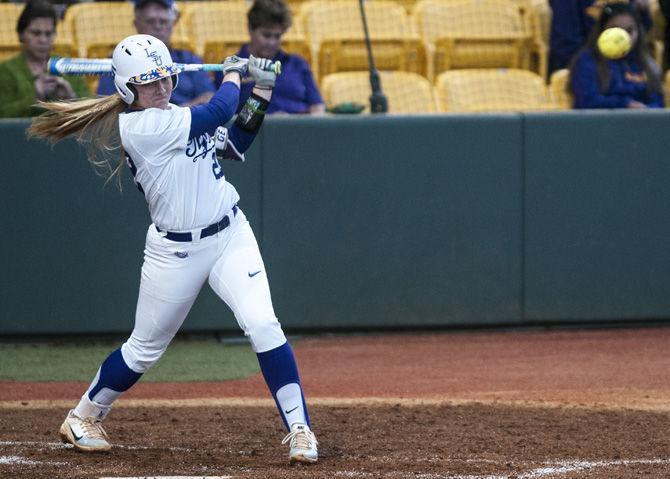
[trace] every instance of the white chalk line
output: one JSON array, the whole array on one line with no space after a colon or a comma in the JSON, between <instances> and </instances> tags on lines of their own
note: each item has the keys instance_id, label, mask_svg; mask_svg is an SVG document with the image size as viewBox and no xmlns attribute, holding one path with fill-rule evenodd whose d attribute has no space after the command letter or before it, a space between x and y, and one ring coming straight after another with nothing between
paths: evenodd
<instances>
[{"instance_id":1,"label":"white chalk line","mask_svg":"<svg viewBox=\"0 0 670 479\"><path fill-rule=\"evenodd\" d=\"M622 460L598 461L560 461L544 467L535 469L528 472L516 475L516 479L535 479L552 476L587 470L608 468L625 467L637 465L670 465L670 459L626 459Z\"/></svg>"},{"instance_id":2,"label":"white chalk line","mask_svg":"<svg viewBox=\"0 0 670 479\"><path fill-rule=\"evenodd\" d=\"M546 462L542 467L538 467L526 472L514 473L510 475L491 474L485 475L470 474L462 475L426 473L413 473L409 474L398 472L387 473L383 476L388 478L417 479L532 479L555 478L563 475L581 471L622 467L646 465L670 465L670 459L621 459L623 460L597 461L571 460ZM343 470L334 472L335 477L354 478L379 477L378 473L370 473L361 471ZM470 459L458 462L496 464L498 461L486 459Z\"/></svg>"},{"instance_id":3,"label":"white chalk line","mask_svg":"<svg viewBox=\"0 0 670 479\"><path fill-rule=\"evenodd\" d=\"M57 466L68 465L68 462L46 461L40 461L29 459L19 456L0 456L0 465L26 465L30 466L45 465Z\"/></svg>"},{"instance_id":4,"label":"white chalk line","mask_svg":"<svg viewBox=\"0 0 670 479\"><path fill-rule=\"evenodd\" d=\"M49 442L27 441L0 441L0 446L36 447L46 449L64 449L73 448L72 444L66 444L59 442ZM134 446L119 444L114 444L112 447L129 450L138 450L161 449L179 452L191 452L191 448L173 447L164 448L157 446Z\"/></svg>"},{"instance_id":5,"label":"white chalk line","mask_svg":"<svg viewBox=\"0 0 670 479\"><path fill-rule=\"evenodd\" d=\"M26 459L19 456L0 456L0 464L12 464L31 465L35 465L40 464L40 462Z\"/></svg>"},{"instance_id":6,"label":"white chalk line","mask_svg":"<svg viewBox=\"0 0 670 479\"><path fill-rule=\"evenodd\" d=\"M558 476L581 471L599 469L647 465L670 465L670 459L629 459L592 461L576 460L549 461L544 463L542 467L537 467L527 472L514 473L513 475L458 475L425 473L414 473L410 476L415 479L539 479ZM72 448L72 445L57 442L19 441L0 441L0 446L29 447L44 449L59 449ZM38 461L13 455L0 456L0 465L67 465L67 462ZM211 479L232 479L234 476L153 476L157 479ZM353 478L371 476L370 472L343 470L334 472L334 476ZM479 463L494 464L499 461L483 459L452 459L453 462ZM137 446L115 445L115 447L128 450L142 450L155 449L155 446ZM398 472L384 474L388 478L411 477ZM171 447L166 450L175 451L191 451L187 448ZM116 479L135 479L133 478L112 478Z\"/></svg>"}]
</instances>

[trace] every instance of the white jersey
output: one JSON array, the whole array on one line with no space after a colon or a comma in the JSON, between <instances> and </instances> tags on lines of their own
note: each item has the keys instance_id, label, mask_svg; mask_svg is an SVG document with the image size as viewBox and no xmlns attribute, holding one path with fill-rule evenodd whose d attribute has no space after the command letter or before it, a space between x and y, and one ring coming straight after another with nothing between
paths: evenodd
<instances>
[{"instance_id":1,"label":"white jersey","mask_svg":"<svg viewBox=\"0 0 670 479\"><path fill-rule=\"evenodd\" d=\"M161 230L178 232L199 229L217 222L230 212L239 199L239 195L233 186L225 180L222 169L216 158L213 137L206 133L190 140L191 112L189 108L172 105L166 110L155 108L119 114L119 124L121 141L136 183L145 196L152 220Z\"/></svg>"}]
</instances>

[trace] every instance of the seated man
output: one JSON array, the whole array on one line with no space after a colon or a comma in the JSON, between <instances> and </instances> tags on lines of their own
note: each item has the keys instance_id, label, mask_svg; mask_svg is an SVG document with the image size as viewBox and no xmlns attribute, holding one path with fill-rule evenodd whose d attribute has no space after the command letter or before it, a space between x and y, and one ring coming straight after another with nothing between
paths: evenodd
<instances>
[{"instance_id":1,"label":"seated man","mask_svg":"<svg viewBox=\"0 0 670 479\"><path fill-rule=\"evenodd\" d=\"M90 93L82 77L64 77L52 76L46 73L46 66L51 53L55 37L57 16L53 6L49 2L37 0L27 3L18 20L16 28L21 45L21 53L5 61L0 64L0 117L26 117L38 115L41 111L33 106L38 100L67 100L79 97L88 97Z\"/></svg>"},{"instance_id":2,"label":"seated man","mask_svg":"<svg viewBox=\"0 0 670 479\"><path fill-rule=\"evenodd\" d=\"M247 59L250 54L257 57L268 58L282 63L282 73L277 79L273 94L273 100L269 105L267 113L282 113L323 114L325 110L325 104L320 94L308 63L300 56L293 54L288 54L281 50L281 38L291 25L291 14L284 0L256 0L248 13L248 27L250 35L250 43L243 46L236 55ZM253 87L253 82L242 80L238 110L250 95ZM221 84L222 74L217 72L215 79L215 84Z\"/></svg>"},{"instance_id":3,"label":"seated man","mask_svg":"<svg viewBox=\"0 0 670 479\"><path fill-rule=\"evenodd\" d=\"M171 49L170 44L173 28L178 18L178 13L174 4L174 0L135 0L135 17L134 24L138 33L151 35L157 37L167 45L170 51L174 63L203 63L203 59L189 51ZM196 72L185 72L180 75L178 84L171 97L170 102L182 106L188 106L206 103L213 95L215 90L209 74L203 71ZM113 82L113 76L101 76L97 92L98 95L110 95L116 92Z\"/></svg>"}]
</instances>

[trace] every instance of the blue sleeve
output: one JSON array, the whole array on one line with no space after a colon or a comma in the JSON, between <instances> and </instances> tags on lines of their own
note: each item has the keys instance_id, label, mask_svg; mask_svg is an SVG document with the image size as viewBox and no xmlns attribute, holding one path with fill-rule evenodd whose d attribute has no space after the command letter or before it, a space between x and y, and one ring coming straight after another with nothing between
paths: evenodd
<instances>
[{"instance_id":1,"label":"blue sleeve","mask_svg":"<svg viewBox=\"0 0 670 479\"><path fill-rule=\"evenodd\" d=\"M585 51L578 58L570 74L570 83L574 98L574 109L619 108L625 108L632 98L625 95L607 95L600 92L596 62L590 52Z\"/></svg>"},{"instance_id":2,"label":"blue sleeve","mask_svg":"<svg viewBox=\"0 0 670 479\"><path fill-rule=\"evenodd\" d=\"M189 107L190 108L192 117L189 138L197 137L207 132L213 134L217 127L226 123L232 118L235 113L239 98L239 89L233 82L224 82L208 103Z\"/></svg>"},{"instance_id":3,"label":"blue sleeve","mask_svg":"<svg viewBox=\"0 0 670 479\"><path fill-rule=\"evenodd\" d=\"M109 75L104 75L100 77L100 78L97 90L97 95L105 96L110 95L116 93L116 88L113 81L113 76Z\"/></svg>"}]
</instances>

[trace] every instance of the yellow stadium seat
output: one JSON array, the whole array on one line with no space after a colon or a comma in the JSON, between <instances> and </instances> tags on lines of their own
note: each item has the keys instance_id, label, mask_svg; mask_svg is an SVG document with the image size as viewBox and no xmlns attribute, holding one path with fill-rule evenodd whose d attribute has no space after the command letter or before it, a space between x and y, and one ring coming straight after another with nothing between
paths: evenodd
<instances>
[{"instance_id":1,"label":"yellow stadium seat","mask_svg":"<svg viewBox=\"0 0 670 479\"><path fill-rule=\"evenodd\" d=\"M291 27L286 31L282 38L282 49L287 52L299 55L309 61L310 57L310 53L308 43L304 31L304 23L302 17L298 14L294 15Z\"/></svg>"},{"instance_id":2,"label":"yellow stadium seat","mask_svg":"<svg viewBox=\"0 0 670 479\"><path fill-rule=\"evenodd\" d=\"M76 57L78 53L75 43L74 38L73 28L72 24L63 20L58 22L56 36L53 46L52 53L53 56L66 57Z\"/></svg>"},{"instance_id":3,"label":"yellow stadium seat","mask_svg":"<svg viewBox=\"0 0 670 479\"><path fill-rule=\"evenodd\" d=\"M251 5L243 1L232 0L224 1L198 2L189 6L188 30L196 53L204 58L205 63L220 63L225 57L237 52L242 44L249 42L249 35L247 25L247 13Z\"/></svg>"},{"instance_id":4,"label":"yellow stadium seat","mask_svg":"<svg viewBox=\"0 0 670 479\"><path fill-rule=\"evenodd\" d=\"M429 78L449 69L500 67L519 68L528 68L528 55L532 42L532 35L522 15L521 8L511 0L422 0L416 4L413 14L429 54Z\"/></svg>"},{"instance_id":5,"label":"yellow stadium seat","mask_svg":"<svg viewBox=\"0 0 670 479\"><path fill-rule=\"evenodd\" d=\"M12 3L0 3L0 61L19 53L21 48L16 29L17 21L24 6Z\"/></svg>"},{"instance_id":6,"label":"yellow stadium seat","mask_svg":"<svg viewBox=\"0 0 670 479\"><path fill-rule=\"evenodd\" d=\"M436 87L441 111L448 112L466 112L470 113L520 111L554 110L558 109L549 98L544 80L539 74L527 70L511 69L468 69L466 70L453 70L441 73L436 79Z\"/></svg>"},{"instance_id":7,"label":"yellow stadium seat","mask_svg":"<svg viewBox=\"0 0 670 479\"><path fill-rule=\"evenodd\" d=\"M125 37L137 33L133 24L133 5L129 2L91 2L89 3L80 3L71 5L66 11L65 22L72 21L75 42L79 56L90 58L106 58L110 56L116 44Z\"/></svg>"},{"instance_id":8,"label":"yellow stadium seat","mask_svg":"<svg viewBox=\"0 0 670 479\"><path fill-rule=\"evenodd\" d=\"M303 5L309 1L311 0L286 0L286 2L293 15L296 16L300 15L302 10Z\"/></svg>"},{"instance_id":9,"label":"yellow stadium seat","mask_svg":"<svg viewBox=\"0 0 670 479\"><path fill-rule=\"evenodd\" d=\"M388 101L389 113L401 114L424 113L433 113L437 111L437 106L433 87L426 78L416 73L397 71L381 71L380 76L382 90ZM369 99L371 92L369 72L348 72L329 74L322 78L321 89L327 106L331 108L344 103L358 103L364 105L366 114L370 111Z\"/></svg>"},{"instance_id":10,"label":"yellow stadium seat","mask_svg":"<svg viewBox=\"0 0 670 479\"><path fill-rule=\"evenodd\" d=\"M183 5L183 16L179 21L185 27L181 38L188 38L189 48L202 57L205 63L220 63L224 58L237 52L242 45L249 42L247 13L252 4L243 1L232 0L228 1L192 2ZM282 37L282 49L290 53L298 54L309 59L309 50L304 36L302 23L299 14L295 14L292 25Z\"/></svg>"},{"instance_id":11,"label":"yellow stadium seat","mask_svg":"<svg viewBox=\"0 0 670 479\"><path fill-rule=\"evenodd\" d=\"M286 0L286 2L293 13L297 15L301 10L303 5L313 0ZM410 13L418 0L388 0L394 2L404 7L407 13ZM376 0L363 0L367 2L372 1L378 1ZM328 0L331 1L342 1L340 0Z\"/></svg>"},{"instance_id":12,"label":"yellow stadium seat","mask_svg":"<svg viewBox=\"0 0 670 479\"><path fill-rule=\"evenodd\" d=\"M540 38L545 45L549 45L552 16L552 11L548 0L531 0L531 4L538 20L537 31L539 32Z\"/></svg>"},{"instance_id":13,"label":"yellow stadium seat","mask_svg":"<svg viewBox=\"0 0 670 479\"><path fill-rule=\"evenodd\" d=\"M310 45L312 70L317 78L340 71L349 71L364 70L368 68L368 60L359 2L355 0L325 1L316 0L304 4L301 10L304 20L306 34ZM373 50L375 64L379 70L397 70L417 72L423 72L425 68L425 53L419 37L413 33L406 11L401 5L392 1L374 0L365 3L366 17Z\"/></svg>"},{"instance_id":14,"label":"yellow stadium seat","mask_svg":"<svg viewBox=\"0 0 670 479\"><path fill-rule=\"evenodd\" d=\"M524 69L530 67L531 70L536 72L546 78L548 65L548 50L551 18L552 12L548 0L514 0L520 10L524 22L524 26L531 38L531 40L528 45L527 57L524 58L524 62L530 62L524 65Z\"/></svg>"},{"instance_id":15,"label":"yellow stadium seat","mask_svg":"<svg viewBox=\"0 0 670 479\"><path fill-rule=\"evenodd\" d=\"M410 14L416 4L416 0L392 0L404 7L407 13Z\"/></svg>"},{"instance_id":16,"label":"yellow stadium seat","mask_svg":"<svg viewBox=\"0 0 670 479\"><path fill-rule=\"evenodd\" d=\"M569 69L562 69L553 72L550 78L549 91L550 96L554 104L561 109L572 109L574 101L573 96L569 90Z\"/></svg>"},{"instance_id":17,"label":"yellow stadium seat","mask_svg":"<svg viewBox=\"0 0 670 479\"><path fill-rule=\"evenodd\" d=\"M669 70L665 73L663 89L665 106L666 108L670 108L670 70Z\"/></svg>"},{"instance_id":18,"label":"yellow stadium seat","mask_svg":"<svg viewBox=\"0 0 670 479\"><path fill-rule=\"evenodd\" d=\"M191 51L195 50L190 34L189 27L189 21L191 9L197 7L198 2L184 2L178 4L178 18L174 26L171 41L170 47L174 49L179 49Z\"/></svg>"}]
</instances>

